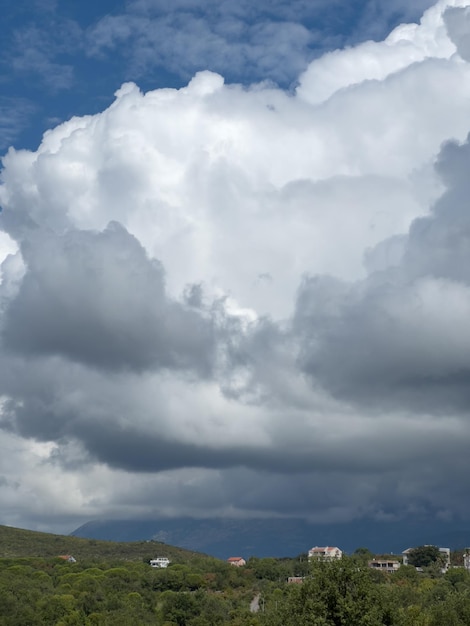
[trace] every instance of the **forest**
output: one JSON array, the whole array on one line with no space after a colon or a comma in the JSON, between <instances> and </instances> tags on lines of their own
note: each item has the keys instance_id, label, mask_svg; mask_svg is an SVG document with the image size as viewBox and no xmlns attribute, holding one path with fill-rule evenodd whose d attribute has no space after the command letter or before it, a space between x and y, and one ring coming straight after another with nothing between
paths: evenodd
<instances>
[{"instance_id":1,"label":"forest","mask_svg":"<svg viewBox=\"0 0 470 626\"><path fill-rule=\"evenodd\" d=\"M390 574L370 569L367 564L371 555L365 548L359 549L352 555L335 561L309 563L305 554L292 559L250 558L244 567L234 567L221 560L152 542L125 544L80 540L76 543L75 562L69 562L58 555L5 556L5 552L23 552L26 548L24 538L29 537L29 548L38 552L53 552L61 540L51 535L38 544L28 534L9 547L0 531L0 626L34 626L38 625L73 626L137 626L151 624L160 626L470 626L470 573L462 567L453 566L443 575L438 563L429 562L419 571L409 564ZM149 567L148 559L166 552L172 563L165 570ZM290 576L301 578L301 582L287 583ZM453 554L454 562L458 562L461 555Z\"/></svg>"}]
</instances>

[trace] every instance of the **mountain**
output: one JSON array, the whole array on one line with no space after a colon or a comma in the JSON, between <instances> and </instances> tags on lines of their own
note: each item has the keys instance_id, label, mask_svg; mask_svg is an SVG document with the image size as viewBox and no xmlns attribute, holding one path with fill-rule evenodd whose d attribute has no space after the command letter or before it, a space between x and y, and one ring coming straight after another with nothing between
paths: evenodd
<instances>
[{"instance_id":1,"label":"mountain","mask_svg":"<svg viewBox=\"0 0 470 626\"><path fill-rule=\"evenodd\" d=\"M91 521L72 532L72 536L119 541L157 540L191 550L200 551L223 559L235 555L266 557L295 556L306 551L315 545L335 545L351 554L357 547L366 547L375 553L400 553L407 547L426 544L433 544L458 549L470 545L470 525L418 520L411 522L356 521L348 524L313 524L300 519L206 519L175 518L152 520L99 520Z\"/></svg>"}]
</instances>

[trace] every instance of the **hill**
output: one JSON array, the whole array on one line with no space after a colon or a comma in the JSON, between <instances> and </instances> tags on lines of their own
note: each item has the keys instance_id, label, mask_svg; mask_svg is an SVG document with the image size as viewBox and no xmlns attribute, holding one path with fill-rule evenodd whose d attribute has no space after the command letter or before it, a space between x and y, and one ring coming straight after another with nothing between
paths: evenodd
<instances>
[{"instance_id":1,"label":"hill","mask_svg":"<svg viewBox=\"0 0 470 626\"><path fill-rule=\"evenodd\" d=\"M199 553L179 548L156 541L142 541L125 543L51 534L0 525L0 558L41 557L54 557L65 554L71 554L78 560L118 560L137 561L148 560L157 556L166 556L174 563L187 563L205 556Z\"/></svg>"}]
</instances>

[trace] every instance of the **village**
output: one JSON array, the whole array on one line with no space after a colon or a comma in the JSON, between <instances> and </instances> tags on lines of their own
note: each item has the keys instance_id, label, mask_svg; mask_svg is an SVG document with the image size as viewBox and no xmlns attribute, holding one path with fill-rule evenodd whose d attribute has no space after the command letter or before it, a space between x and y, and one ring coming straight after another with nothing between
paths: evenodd
<instances>
[{"instance_id":1,"label":"village","mask_svg":"<svg viewBox=\"0 0 470 626\"><path fill-rule=\"evenodd\" d=\"M442 547L426 545L418 547L405 549L400 555L388 555L384 558L372 558L366 563L370 569L391 574L395 572L402 566L414 566L411 557L415 551L425 548L430 549L434 551L439 568L441 574L445 574L451 567L463 567L465 570L470 571L470 548L465 548L463 552L463 565L451 565L451 550L447 547ZM342 558L344 554L342 550L335 546L316 546L308 550L307 556L309 561L319 560L324 561L334 561ZM248 564L244 557L236 556L227 558L228 563L236 567L242 567ZM293 576L288 578L287 583L300 583L304 580L304 576ZM419 566L415 566L416 570L422 572L423 568Z\"/></svg>"}]
</instances>

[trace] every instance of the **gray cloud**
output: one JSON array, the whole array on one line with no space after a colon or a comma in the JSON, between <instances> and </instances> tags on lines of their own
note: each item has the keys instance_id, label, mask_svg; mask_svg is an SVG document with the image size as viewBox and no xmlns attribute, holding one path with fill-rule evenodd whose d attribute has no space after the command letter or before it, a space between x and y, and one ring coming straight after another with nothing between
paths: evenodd
<instances>
[{"instance_id":1,"label":"gray cloud","mask_svg":"<svg viewBox=\"0 0 470 626\"><path fill-rule=\"evenodd\" d=\"M470 14L469 7L448 7L444 14L444 19L447 30L450 37L456 46L459 54L462 58L468 62L470 59L470 36L469 32L470 18Z\"/></svg>"},{"instance_id":2,"label":"gray cloud","mask_svg":"<svg viewBox=\"0 0 470 626\"><path fill-rule=\"evenodd\" d=\"M117 223L112 223L101 233L86 231L68 231L63 236L37 231L22 246L22 253L27 269L17 296L7 307L3 330L4 344L7 348L22 353L36 355L60 354L72 360L108 369L182 368L194 369L207 374L211 368L213 334L210 321L191 309L168 299L165 293L163 269L157 261L150 260L137 240Z\"/></svg>"},{"instance_id":3,"label":"gray cloud","mask_svg":"<svg viewBox=\"0 0 470 626\"><path fill-rule=\"evenodd\" d=\"M426 412L467 412L470 401L470 345L467 340L468 316L470 312L470 216L468 208L470 149L468 141L461 145L450 141L442 149L437 162L437 169L447 189L433 207L430 215L413 221L407 238L393 239L388 243L397 251L388 258L396 263L372 274L364 281L348 283L324 276L306 278L299 291L293 327L302 344L300 361L302 369L336 395L357 402L371 409L410 408ZM387 242L380 244L382 254Z\"/></svg>"}]
</instances>

